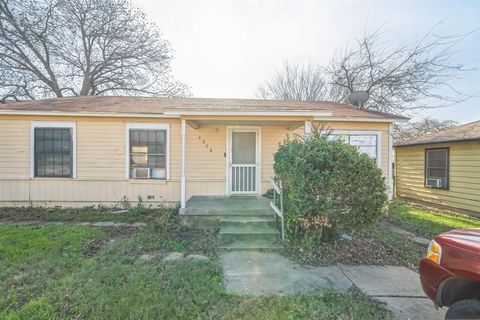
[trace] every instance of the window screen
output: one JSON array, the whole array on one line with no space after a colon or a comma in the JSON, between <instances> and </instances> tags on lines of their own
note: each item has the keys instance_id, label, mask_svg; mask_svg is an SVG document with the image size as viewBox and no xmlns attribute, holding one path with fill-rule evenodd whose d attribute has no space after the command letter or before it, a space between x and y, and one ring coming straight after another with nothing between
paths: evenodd
<instances>
[{"instance_id":1,"label":"window screen","mask_svg":"<svg viewBox=\"0 0 480 320\"><path fill-rule=\"evenodd\" d=\"M445 189L449 188L448 187L448 166L449 156L448 149L444 148L442 149L427 149L425 152L425 185L429 187Z\"/></svg>"},{"instance_id":2,"label":"window screen","mask_svg":"<svg viewBox=\"0 0 480 320\"><path fill-rule=\"evenodd\" d=\"M34 128L34 177L72 177L72 134L70 128Z\"/></svg>"},{"instance_id":3,"label":"window screen","mask_svg":"<svg viewBox=\"0 0 480 320\"><path fill-rule=\"evenodd\" d=\"M145 178L166 179L166 130L145 130L131 129L129 134L130 136L130 178Z\"/></svg>"}]
</instances>

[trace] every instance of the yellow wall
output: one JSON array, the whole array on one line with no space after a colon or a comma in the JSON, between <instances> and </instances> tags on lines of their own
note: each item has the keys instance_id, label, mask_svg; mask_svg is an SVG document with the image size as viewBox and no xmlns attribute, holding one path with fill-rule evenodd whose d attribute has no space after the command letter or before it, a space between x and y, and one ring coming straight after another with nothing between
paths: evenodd
<instances>
[{"instance_id":1,"label":"yellow wall","mask_svg":"<svg viewBox=\"0 0 480 320\"><path fill-rule=\"evenodd\" d=\"M398 147L395 149L396 165L396 196L403 197L428 202L439 205L477 212L480 212L480 142L458 142L460 143L440 144L403 147ZM449 147L449 190L430 188L424 187L424 172L425 158L424 153L426 148L440 148L442 147Z\"/></svg>"},{"instance_id":2,"label":"yellow wall","mask_svg":"<svg viewBox=\"0 0 480 320\"><path fill-rule=\"evenodd\" d=\"M140 194L148 203L147 196L156 197L151 202L167 201L176 202L180 201L181 157L181 119L116 118L88 117L5 116L0 116L0 205L25 205L29 204L48 205L56 204L74 206L101 203L108 205L119 203L124 196L134 202ZM187 164L186 168L187 186L187 199L193 195L224 195L226 191L226 166L227 126L224 124L204 125L197 130L187 125ZM72 179L56 178L30 178L30 138L32 121L59 121L76 123L77 143L77 177ZM152 122L170 125L170 177L169 181L126 179L125 132L127 123L141 123ZM266 192L270 187L270 178L273 174L273 155L287 134L303 134L303 126L293 130L277 124L270 126L266 124L261 127L261 152L262 164L261 193ZM388 123L331 122L328 126L335 130L382 131L382 167L387 177L388 167Z\"/></svg>"}]
</instances>

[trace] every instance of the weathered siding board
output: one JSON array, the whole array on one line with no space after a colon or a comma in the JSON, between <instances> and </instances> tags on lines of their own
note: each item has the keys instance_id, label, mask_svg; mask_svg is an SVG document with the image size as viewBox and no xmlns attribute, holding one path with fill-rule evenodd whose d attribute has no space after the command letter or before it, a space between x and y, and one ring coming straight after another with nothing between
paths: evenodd
<instances>
[{"instance_id":1,"label":"weathered siding board","mask_svg":"<svg viewBox=\"0 0 480 320\"><path fill-rule=\"evenodd\" d=\"M396 196L429 202L442 205L476 212L480 212L480 142L456 142L458 143L397 147L395 151L396 155ZM449 180L449 190L429 188L424 186L424 169L425 161L424 157L425 149L432 148L439 148L442 147L450 147Z\"/></svg>"}]
</instances>

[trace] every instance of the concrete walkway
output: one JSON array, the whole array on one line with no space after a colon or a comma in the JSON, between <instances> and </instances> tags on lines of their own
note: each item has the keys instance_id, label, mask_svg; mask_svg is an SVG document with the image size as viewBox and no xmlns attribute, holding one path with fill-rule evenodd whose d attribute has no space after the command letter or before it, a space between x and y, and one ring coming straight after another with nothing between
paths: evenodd
<instances>
[{"instance_id":1,"label":"concrete walkway","mask_svg":"<svg viewBox=\"0 0 480 320\"><path fill-rule=\"evenodd\" d=\"M434 320L443 318L444 311L435 311L432 302L425 297L421 288L418 274L408 268L395 266L357 266L337 265L326 267L303 266L292 261L276 252L280 235L273 219L273 215L266 198L244 197L198 197L190 200L184 215L213 216L220 222L220 236L223 243L220 257L223 268L226 291L239 294L260 295L288 295L322 289L327 291L346 292L352 287L356 287L364 293L384 303L397 319L417 319Z\"/></svg>"},{"instance_id":2,"label":"concrete walkway","mask_svg":"<svg viewBox=\"0 0 480 320\"><path fill-rule=\"evenodd\" d=\"M270 252L240 251L222 252L221 259L225 276L225 284L227 291L234 293L258 295L283 295L307 292L318 289L323 289L329 291L346 292L354 286L374 299L385 303L385 307L392 312L396 319L417 319L432 320L443 319L445 310L436 311L433 307L433 303L425 297L420 285L417 273L405 267L391 266L357 266L337 265L326 267L316 267L302 266L295 263L277 253Z\"/></svg>"}]
</instances>

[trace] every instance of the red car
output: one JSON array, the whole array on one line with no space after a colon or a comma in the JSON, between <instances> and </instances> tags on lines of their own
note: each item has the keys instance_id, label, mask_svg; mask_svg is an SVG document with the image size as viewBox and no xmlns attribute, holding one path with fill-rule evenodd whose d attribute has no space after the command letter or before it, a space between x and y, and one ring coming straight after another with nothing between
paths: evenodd
<instances>
[{"instance_id":1,"label":"red car","mask_svg":"<svg viewBox=\"0 0 480 320\"><path fill-rule=\"evenodd\" d=\"M444 319L480 319L480 229L457 229L441 234L431 241L427 253L427 257L421 260L419 268L421 284L425 293L434 303L435 307L449 307Z\"/></svg>"}]
</instances>

